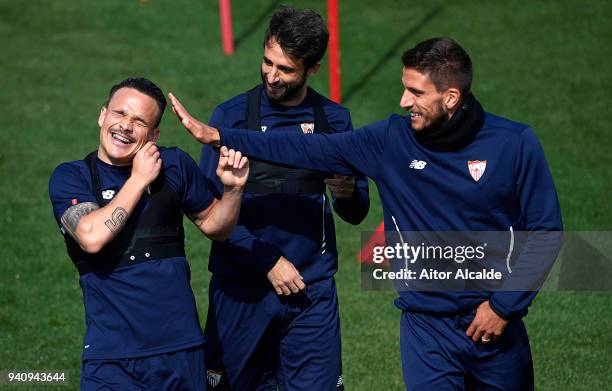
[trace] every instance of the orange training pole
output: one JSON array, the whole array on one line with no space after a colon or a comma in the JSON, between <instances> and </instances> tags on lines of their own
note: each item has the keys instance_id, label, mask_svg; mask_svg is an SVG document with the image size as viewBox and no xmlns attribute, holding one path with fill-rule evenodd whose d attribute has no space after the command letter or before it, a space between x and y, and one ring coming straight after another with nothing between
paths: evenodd
<instances>
[{"instance_id":1,"label":"orange training pole","mask_svg":"<svg viewBox=\"0 0 612 391\"><path fill-rule=\"evenodd\" d=\"M386 246L385 236L385 232L384 221L381 221L373 234L363 246L357 255L357 260L362 263L372 263L372 256L374 252L374 247L379 246Z\"/></svg>"}]
</instances>

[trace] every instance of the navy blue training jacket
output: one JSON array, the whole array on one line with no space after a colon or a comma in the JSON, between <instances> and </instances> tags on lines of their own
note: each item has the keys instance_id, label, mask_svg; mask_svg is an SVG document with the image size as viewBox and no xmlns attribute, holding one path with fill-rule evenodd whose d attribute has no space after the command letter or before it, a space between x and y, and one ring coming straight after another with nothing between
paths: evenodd
<instances>
[{"instance_id":1,"label":"navy blue training jacket","mask_svg":"<svg viewBox=\"0 0 612 391\"><path fill-rule=\"evenodd\" d=\"M469 145L459 151L443 152L428 149L417 142L411 129L409 117L394 114L385 120L368 125L353 132L332 135L270 134L220 127L222 144L242 151L251 156L302 167L348 174L359 174L368 176L376 182L383 206L385 228L389 230L412 231L503 231L512 229L516 231L562 231L562 223L559 205L552 178L539 142L530 127L486 112L484 125ZM524 316L536 292L497 291L447 291L429 292L401 291L395 304L402 310L440 314L459 313L472 310L488 298L493 309L503 317ZM544 272L550 268L554 258L549 256L538 264L517 261L512 275L521 276ZM469 174L468 161L487 161L486 168L478 182ZM520 255L533 260L538 249L528 242Z\"/></svg>"}]
</instances>

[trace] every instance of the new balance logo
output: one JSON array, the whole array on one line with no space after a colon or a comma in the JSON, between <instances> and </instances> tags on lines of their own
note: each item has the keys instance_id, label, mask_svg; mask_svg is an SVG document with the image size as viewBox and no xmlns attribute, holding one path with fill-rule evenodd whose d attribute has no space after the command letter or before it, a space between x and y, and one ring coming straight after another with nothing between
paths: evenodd
<instances>
[{"instance_id":1,"label":"new balance logo","mask_svg":"<svg viewBox=\"0 0 612 391\"><path fill-rule=\"evenodd\" d=\"M113 190L104 190L103 192L102 190L102 195L103 199L104 199L108 200L113 198L115 194L115 191Z\"/></svg>"},{"instance_id":2,"label":"new balance logo","mask_svg":"<svg viewBox=\"0 0 612 391\"><path fill-rule=\"evenodd\" d=\"M424 161L416 160L412 160L412 161L409 166L409 168L420 170L424 169L427 163Z\"/></svg>"}]
</instances>

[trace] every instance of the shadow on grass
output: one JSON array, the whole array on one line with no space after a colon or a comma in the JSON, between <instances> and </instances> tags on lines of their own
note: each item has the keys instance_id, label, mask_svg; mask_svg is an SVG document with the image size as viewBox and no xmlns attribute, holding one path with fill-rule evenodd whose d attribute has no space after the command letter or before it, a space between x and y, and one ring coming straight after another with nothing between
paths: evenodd
<instances>
[{"instance_id":1,"label":"shadow on grass","mask_svg":"<svg viewBox=\"0 0 612 391\"><path fill-rule=\"evenodd\" d=\"M410 37L414 35L423 28L441 12L443 8L443 4L439 4L430 11L415 25L406 30L379 59L359 80L349 87L343 97L343 102L344 104L348 103L353 96L362 89L379 70L382 66L386 64L391 58L395 57L398 50Z\"/></svg>"},{"instance_id":2,"label":"shadow on grass","mask_svg":"<svg viewBox=\"0 0 612 391\"><path fill-rule=\"evenodd\" d=\"M273 11L281 5L281 0L273 0L269 5L257 18L255 18L251 25L236 38L234 43L236 50L242 44L244 40L248 38L261 24L267 21ZM263 35L262 38L263 41Z\"/></svg>"}]
</instances>

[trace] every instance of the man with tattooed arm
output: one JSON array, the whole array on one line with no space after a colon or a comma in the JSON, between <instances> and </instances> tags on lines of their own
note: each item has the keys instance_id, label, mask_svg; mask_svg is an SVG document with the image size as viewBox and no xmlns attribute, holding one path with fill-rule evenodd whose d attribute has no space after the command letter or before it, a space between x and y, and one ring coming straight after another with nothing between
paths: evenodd
<instances>
[{"instance_id":1,"label":"man with tattooed arm","mask_svg":"<svg viewBox=\"0 0 612 391\"><path fill-rule=\"evenodd\" d=\"M175 147L167 148L155 145L160 133L159 126L166 104L163 92L151 81L141 78L129 78L112 87L99 115L100 139L99 148L84 159L61 164L53 172L49 185L49 191L55 217L65 240L68 253L79 273L86 315L86 330L83 346L81 386L84 390L105 388L116 389L205 389L204 340L190 283L190 269L185 257L184 245L183 214L187 215L205 235L214 240L225 240L234 228L239 213L243 189L248 176L248 160L238 152L222 148L216 171L224 187L222 198L216 200L194 161L186 153Z\"/></svg>"}]
</instances>

